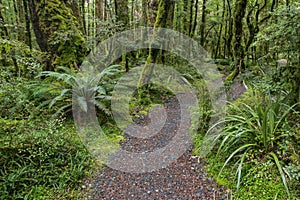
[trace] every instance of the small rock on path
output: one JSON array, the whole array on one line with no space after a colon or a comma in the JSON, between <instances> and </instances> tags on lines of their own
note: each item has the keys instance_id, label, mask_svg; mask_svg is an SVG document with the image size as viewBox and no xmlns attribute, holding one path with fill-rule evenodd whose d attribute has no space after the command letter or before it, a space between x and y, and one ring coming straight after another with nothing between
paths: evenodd
<instances>
[{"instance_id":1,"label":"small rock on path","mask_svg":"<svg viewBox=\"0 0 300 200\"><path fill-rule=\"evenodd\" d=\"M222 186L218 186L215 181L211 179L205 171L205 164L200 161L198 157L192 156L192 146L183 155L170 165L165 168L160 169L156 171L143 173L127 173L106 167L103 168L96 176L92 183L93 187L90 199L100 200L111 200L113 199L120 200L191 200L190 199L205 200L215 199L217 200L226 199L226 188ZM122 148L128 151L141 152L144 148L148 151L154 151L155 149L165 145L169 139L173 137L176 131L177 126L180 121L180 108L175 98L171 98L165 105L167 112L167 120L162 130L156 135L148 139L139 140L129 135L125 134L125 140L121 144ZM147 124L147 116L139 123L142 124Z\"/></svg>"}]
</instances>

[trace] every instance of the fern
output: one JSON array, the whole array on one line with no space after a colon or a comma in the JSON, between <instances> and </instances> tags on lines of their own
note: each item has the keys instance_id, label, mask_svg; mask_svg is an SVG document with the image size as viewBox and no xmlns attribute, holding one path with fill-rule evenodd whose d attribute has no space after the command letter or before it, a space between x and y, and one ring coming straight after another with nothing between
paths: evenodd
<instances>
[{"instance_id":1,"label":"fern","mask_svg":"<svg viewBox=\"0 0 300 200\"><path fill-rule=\"evenodd\" d=\"M78 73L71 69L64 67L58 67L57 69L62 72L45 71L41 72L37 77L46 77L45 84L33 84L33 87L36 87L35 91L33 95L38 97L48 99L40 106L44 106L46 103L51 109L55 104L58 108L56 114L62 112L69 112L71 107L72 107L72 103L76 103L83 112L88 112L89 105L95 106L102 111L108 115L110 115L110 110L105 103L105 101L110 100L105 84L101 83L102 79L109 77L114 79L122 71L119 69L119 65L112 65L105 69L101 72L97 74L91 74L89 75L81 73Z\"/></svg>"}]
</instances>

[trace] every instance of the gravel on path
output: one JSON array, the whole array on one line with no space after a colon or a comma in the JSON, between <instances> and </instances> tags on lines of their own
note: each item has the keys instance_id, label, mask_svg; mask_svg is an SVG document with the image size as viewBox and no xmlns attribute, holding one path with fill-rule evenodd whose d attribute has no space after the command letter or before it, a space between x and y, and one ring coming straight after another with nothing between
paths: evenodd
<instances>
[{"instance_id":1,"label":"gravel on path","mask_svg":"<svg viewBox=\"0 0 300 200\"><path fill-rule=\"evenodd\" d=\"M222 186L218 186L214 180L205 172L205 163L198 157L192 155L192 146L185 153L169 166L155 171L142 173L130 173L124 172L107 167L101 169L92 182L93 190L92 188L91 199L108 200L114 199L121 200L187 200L191 199L204 200L214 199L219 200L226 199L226 188ZM180 122L180 107L176 98L170 98L165 104L167 115L166 123L159 133L147 139L138 139L126 134L125 139L121 144L122 149L133 152L152 151L166 145L169 140L173 137ZM146 125L150 119L146 116L138 123L141 125Z\"/></svg>"}]
</instances>

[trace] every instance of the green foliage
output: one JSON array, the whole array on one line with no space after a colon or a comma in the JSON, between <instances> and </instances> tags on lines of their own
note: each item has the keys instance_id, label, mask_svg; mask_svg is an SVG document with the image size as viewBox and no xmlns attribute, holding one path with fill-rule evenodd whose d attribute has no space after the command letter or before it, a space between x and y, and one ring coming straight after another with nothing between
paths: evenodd
<instances>
[{"instance_id":1,"label":"green foliage","mask_svg":"<svg viewBox=\"0 0 300 200\"><path fill-rule=\"evenodd\" d=\"M276 71L278 79L275 81L281 83L290 93L291 97L290 100L292 104L296 103L300 101L300 89L299 91L300 74L299 61L300 55L299 51L300 47L300 29L299 2L291 2L288 8L284 6L279 6L277 10L270 14L273 16L271 17L272 21L277 23L270 23L264 27L262 31L258 33L256 42L252 46L260 47L265 46L269 46L268 53L263 55L259 60L263 60L263 62L272 62L270 63L277 67L272 69Z\"/></svg>"},{"instance_id":2,"label":"green foliage","mask_svg":"<svg viewBox=\"0 0 300 200\"><path fill-rule=\"evenodd\" d=\"M118 144L120 141L124 140L124 133L115 125L108 123L104 124L106 125L101 126L101 128L110 141L111 142L114 144Z\"/></svg>"},{"instance_id":3,"label":"green foliage","mask_svg":"<svg viewBox=\"0 0 300 200\"><path fill-rule=\"evenodd\" d=\"M120 72L118 65L114 65L107 68L101 72L97 74L93 75L84 75L81 73L76 73L71 69L63 67L59 67L62 73L59 72L45 71L39 75L49 77L49 81L54 78L55 81L46 83L42 85L33 85L37 87L34 95L37 96L44 95L48 92L56 97L47 101L50 109L54 104L58 104L59 109L58 109L57 113L64 111L69 111L73 103L78 104L82 111L87 112L90 104L95 105L103 112L109 115L110 113L108 108L108 104L104 102L110 99L109 92L106 87L108 85L108 80L110 80L109 83L115 83L117 77Z\"/></svg>"},{"instance_id":4,"label":"green foliage","mask_svg":"<svg viewBox=\"0 0 300 200\"><path fill-rule=\"evenodd\" d=\"M20 41L14 40L0 39L0 53L1 51L0 58L1 64L5 67L9 68L4 71L8 72L9 70L8 69L15 74L18 74L19 76L28 77L32 77L36 75L41 71L43 66L42 67L41 62L43 55L43 53L37 50L30 50L29 46L28 46L24 43ZM17 65L18 69L14 68L13 70L13 65ZM15 63L13 62L13 58L17 62Z\"/></svg>"},{"instance_id":5,"label":"green foliage","mask_svg":"<svg viewBox=\"0 0 300 200\"><path fill-rule=\"evenodd\" d=\"M243 180L242 186L235 196L236 196L236 199L270 199L268 200L275 199L285 199L286 197L285 189L281 182L280 177L277 172L275 164L270 159L265 162L260 161L253 159L253 164L247 171L245 176Z\"/></svg>"},{"instance_id":6,"label":"green foliage","mask_svg":"<svg viewBox=\"0 0 300 200\"><path fill-rule=\"evenodd\" d=\"M19 198L32 199L52 199L61 195L65 198L72 196L78 185L87 174L87 171L92 167L92 162L91 158L75 134L75 128L68 123L61 120L50 120L45 118L42 120L11 121L1 121L1 127L5 127L6 132L0 132L1 143L0 148L1 155L0 162L1 167L0 170L0 181L1 199L15 199ZM16 130L8 127L17 126ZM7 140L12 141L6 145Z\"/></svg>"},{"instance_id":7,"label":"green foliage","mask_svg":"<svg viewBox=\"0 0 300 200\"><path fill-rule=\"evenodd\" d=\"M0 93L0 97L2 101L0 112L0 167L0 199L15 199L19 198L30 199L52 199L60 197L62 199L70 198L74 199L78 199L82 196L79 185L84 177L88 176L87 172L94 164L94 162L76 134L75 128L69 121L52 119L49 115L53 112L38 105L44 102L50 103L62 91L53 91L52 93L37 91L37 85L45 86L46 80L39 80L34 82L25 78L15 77L8 71L2 70L1 76ZM112 142L118 142L123 138L119 131L116 127L106 125L104 131ZM103 83L112 83L110 78L114 71L112 70L102 78ZM58 90L65 83L55 81L51 84L57 84ZM44 90L49 91L48 86ZM40 95L36 96L38 92Z\"/></svg>"},{"instance_id":8,"label":"green foliage","mask_svg":"<svg viewBox=\"0 0 300 200\"><path fill-rule=\"evenodd\" d=\"M13 74L8 71L4 70L0 70L1 73L0 78L0 97L1 101L0 108L0 118L17 119L28 119L31 114L35 114L37 110L37 102L33 100L31 96L32 92L29 88L29 81L25 78L18 77L14 77Z\"/></svg>"},{"instance_id":9,"label":"green foliage","mask_svg":"<svg viewBox=\"0 0 300 200\"><path fill-rule=\"evenodd\" d=\"M233 104L229 106L230 111L225 120L218 123L226 123L225 127L219 135L218 137L221 141L218 147L217 156L226 157L226 159L220 171L219 176L225 167L231 163L234 162L237 167L236 170L237 181L236 185L238 190L240 186L243 174L243 169L247 160L248 161L252 162L252 156L259 158L263 161L272 161L276 166L287 194L290 195L288 183L289 182L284 171L283 166L284 155L280 153L281 145L285 143L289 138L288 132L295 130L288 122L288 115L291 113L298 114L293 111L293 107L286 105L284 99L280 97L275 99L269 95L264 94L257 92L252 92L250 97L253 104L247 104L243 102L237 105Z\"/></svg>"},{"instance_id":10,"label":"green foliage","mask_svg":"<svg viewBox=\"0 0 300 200\"><path fill-rule=\"evenodd\" d=\"M218 184L226 186L228 192L233 199L277 199L286 199L287 196L285 188L282 183L277 168L272 160L261 160L251 155L251 162L248 160L248 164L244 166L243 173L244 174L241 178L239 190L236 189L236 183L237 179L235 177L236 173L235 168L238 164L233 164L225 166L221 175L219 172L223 165L225 161L224 157L221 157L211 154L208 159L208 165L206 169L210 175L214 177Z\"/></svg>"},{"instance_id":11,"label":"green foliage","mask_svg":"<svg viewBox=\"0 0 300 200\"><path fill-rule=\"evenodd\" d=\"M99 27L97 30L97 34L92 42L93 41L95 40L99 42L102 42L115 34L119 32L124 31L125 28L123 23L121 21L117 21L117 20L113 18L114 19L108 19L104 21L102 21L98 19L96 19L97 26ZM94 38L89 38L92 39Z\"/></svg>"},{"instance_id":12,"label":"green foliage","mask_svg":"<svg viewBox=\"0 0 300 200\"><path fill-rule=\"evenodd\" d=\"M267 43L271 45L269 54L266 56L270 56L274 52L280 53L283 56L287 56L286 58L296 59L299 55L299 39L300 29L299 18L300 20L299 11L299 2L291 2L289 8L283 5L279 6L273 13L271 13L273 21L278 21L275 23L271 23L264 28L257 36L257 41L251 46L259 46L263 44ZM294 60L297 62L300 60Z\"/></svg>"}]
</instances>

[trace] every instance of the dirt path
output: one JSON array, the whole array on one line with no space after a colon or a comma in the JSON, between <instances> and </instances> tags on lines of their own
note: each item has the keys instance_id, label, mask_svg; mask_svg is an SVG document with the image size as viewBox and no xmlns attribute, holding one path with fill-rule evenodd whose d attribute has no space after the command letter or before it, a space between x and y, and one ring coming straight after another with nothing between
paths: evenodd
<instances>
[{"instance_id":1,"label":"dirt path","mask_svg":"<svg viewBox=\"0 0 300 200\"><path fill-rule=\"evenodd\" d=\"M166 167L152 172L140 173L128 173L106 167L97 174L96 179L92 182L93 190L91 195L93 199L101 199L136 200L157 200L161 199L170 200L184 200L195 199L199 200L210 199L218 199L216 200L226 199L226 188L219 186L217 186L214 180L212 180L204 170L205 166L199 159L191 154L191 146L183 155L170 165ZM123 150L135 152L149 152L162 147L167 144L169 140L173 138L180 121L180 107L176 98L171 98L165 105L167 116L166 121L161 131L154 136L147 139L137 139L129 135L125 135L126 140L121 145ZM138 123L145 126L149 120L147 116Z\"/></svg>"}]
</instances>

